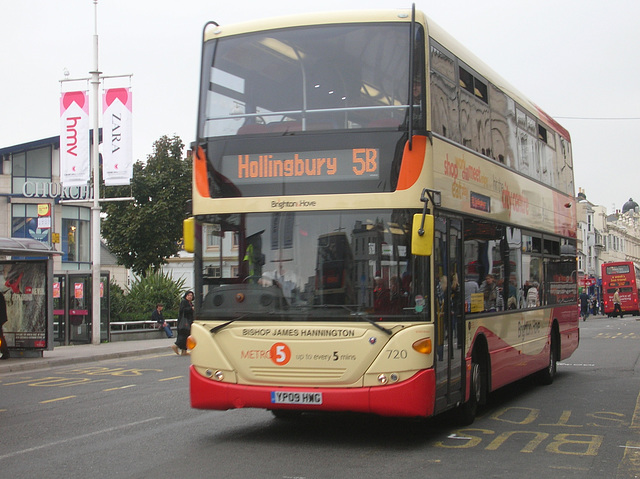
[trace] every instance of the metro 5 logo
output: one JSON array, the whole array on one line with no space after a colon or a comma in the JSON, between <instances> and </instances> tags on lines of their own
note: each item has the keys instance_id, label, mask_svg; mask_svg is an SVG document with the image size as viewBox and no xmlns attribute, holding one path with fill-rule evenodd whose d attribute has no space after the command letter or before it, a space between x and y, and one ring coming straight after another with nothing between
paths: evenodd
<instances>
[{"instance_id":1,"label":"metro 5 logo","mask_svg":"<svg viewBox=\"0 0 640 479\"><path fill-rule=\"evenodd\" d=\"M277 365L286 365L290 361L291 357L291 351L289 347L284 343L275 343L270 349L270 357L273 362Z\"/></svg>"}]
</instances>

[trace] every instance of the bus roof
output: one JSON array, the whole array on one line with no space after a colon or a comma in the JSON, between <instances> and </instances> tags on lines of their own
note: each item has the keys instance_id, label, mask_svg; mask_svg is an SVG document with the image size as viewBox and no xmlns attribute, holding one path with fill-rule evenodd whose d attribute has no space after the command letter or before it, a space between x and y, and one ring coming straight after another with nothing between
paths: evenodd
<instances>
[{"instance_id":1,"label":"bus roof","mask_svg":"<svg viewBox=\"0 0 640 479\"><path fill-rule=\"evenodd\" d=\"M326 24L381 22L406 22L410 20L412 10L406 9L374 10L357 10L309 13L249 21L241 23L219 26L211 22L205 26L202 40L206 41L232 35L277 29ZM570 141L570 133L549 115L515 88L469 50L428 17L422 11L416 11L416 21L426 26L428 36L434 39L462 61L514 100L538 119L557 132L568 141Z\"/></svg>"}]
</instances>

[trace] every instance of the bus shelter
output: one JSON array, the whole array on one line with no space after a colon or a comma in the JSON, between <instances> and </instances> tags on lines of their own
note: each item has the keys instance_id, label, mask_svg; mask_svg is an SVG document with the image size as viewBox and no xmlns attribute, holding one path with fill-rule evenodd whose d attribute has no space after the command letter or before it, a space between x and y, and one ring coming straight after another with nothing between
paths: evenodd
<instances>
[{"instance_id":1,"label":"bus shelter","mask_svg":"<svg viewBox=\"0 0 640 479\"><path fill-rule=\"evenodd\" d=\"M4 296L7 309L8 322L3 325L3 333L13 357L42 357L44 350L53 350L53 256L61 253L34 239L0 237L0 293Z\"/></svg>"}]
</instances>

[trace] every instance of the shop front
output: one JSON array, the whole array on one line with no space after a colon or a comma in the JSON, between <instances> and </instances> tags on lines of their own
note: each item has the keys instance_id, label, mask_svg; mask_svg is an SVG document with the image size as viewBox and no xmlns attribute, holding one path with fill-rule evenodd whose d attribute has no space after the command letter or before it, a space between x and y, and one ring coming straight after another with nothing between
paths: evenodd
<instances>
[{"instance_id":1,"label":"shop front","mask_svg":"<svg viewBox=\"0 0 640 479\"><path fill-rule=\"evenodd\" d=\"M41 357L44 350L53 350L53 256L60 254L39 241L31 239L9 238L0 238L0 292L3 296L8 320L2 327L4 337L12 357Z\"/></svg>"},{"instance_id":2,"label":"shop front","mask_svg":"<svg viewBox=\"0 0 640 479\"><path fill-rule=\"evenodd\" d=\"M92 273L68 272L70 273L55 273L53 280L53 307L54 341L56 345L92 343ZM110 280L109 273L102 272L100 283L100 300L101 314L100 341L109 341L109 286Z\"/></svg>"},{"instance_id":3,"label":"shop front","mask_svg":"<svg viewBox=\"0 0 640 479\"><path fill-rule=\"evenodd\" d=\"M92 270L93 266L92 245L91 211L93 192L90 185L74 186L63 186L59 175L60 167L60 136L55 136L0 149L0 236L30 245L41 244L33 247L41 257L51 260L51 276L48 280L48 299L51 303L46 312L51 314L51 331L47 339L51 346L92 342ZM101 310L100 341L109 340L109 273L103 270L100 283ZM26 258L22 250L18 256L12 255L7 259ZM36 296L24 296L21 300L29 301Z\"/></svg>"}]
</instances>

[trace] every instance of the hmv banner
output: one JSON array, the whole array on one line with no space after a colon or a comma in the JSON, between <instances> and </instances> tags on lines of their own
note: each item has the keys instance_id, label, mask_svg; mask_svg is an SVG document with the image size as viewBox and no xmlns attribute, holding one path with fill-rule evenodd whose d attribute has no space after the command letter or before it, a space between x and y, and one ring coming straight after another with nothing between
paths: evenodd
<instances>
[{"instance_id":1,"label":"hmv banner","mask_svg":"<svg viewBox=\"0 0 640 479\"><path fill-rule=\"evenodd\" d=\"M85 186L90 179L89 138L89 104L87 91L63 92L60 103L61 111L60 158L60 178L64 187L79 186Z\"/></svg>"},{"instance_id":2,"label":"hmv banner","mask_svg":"<svg viewBox=\"0 0 640 479\"><path fill-rule=\"evenodd\" d=\"M128 185L132 176L133 167L132 150L132 96L130 88L116 88L105 90L103 97L103 175L106 186Z\"/></svg>"}]
</instances>

